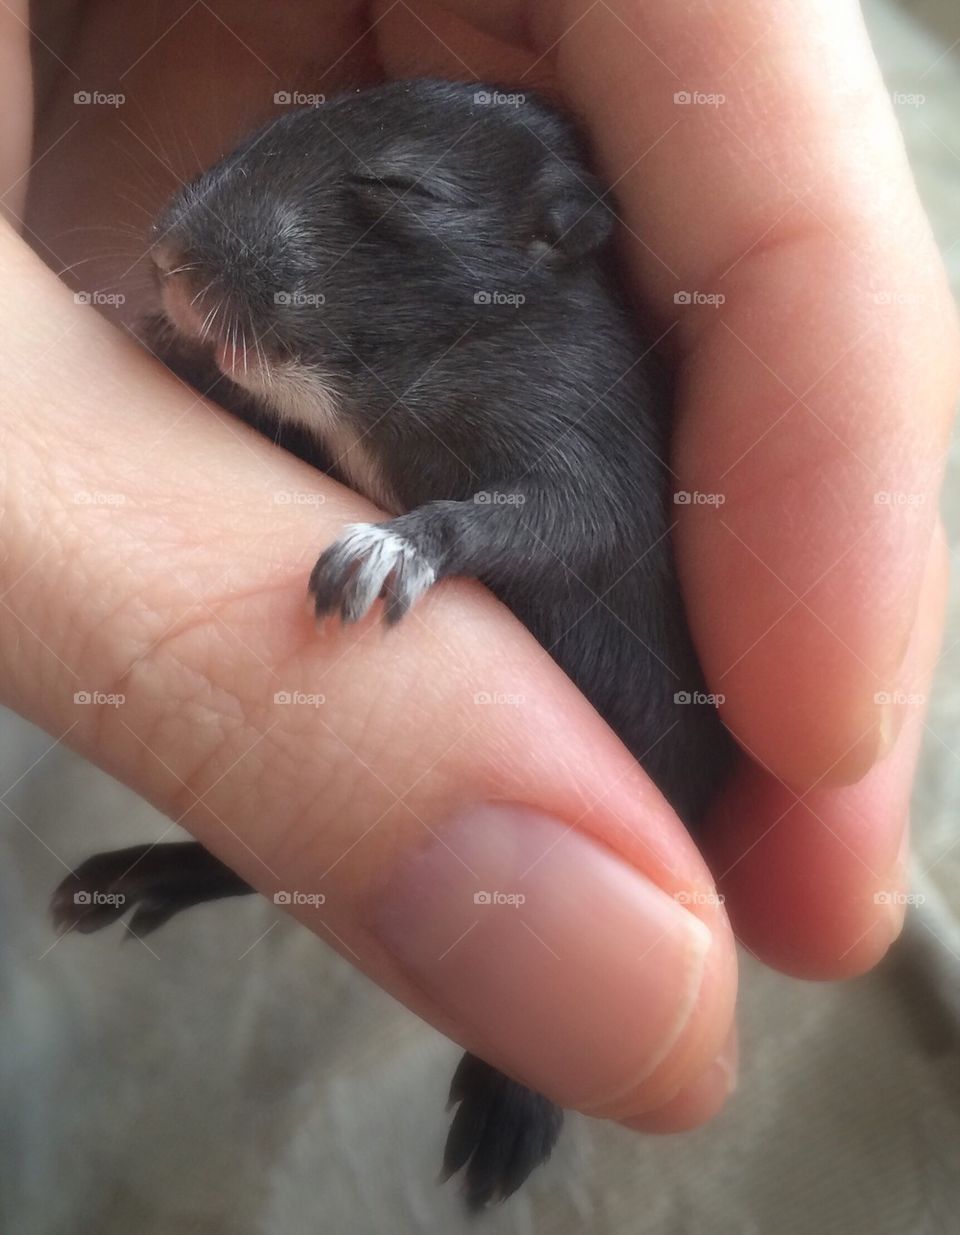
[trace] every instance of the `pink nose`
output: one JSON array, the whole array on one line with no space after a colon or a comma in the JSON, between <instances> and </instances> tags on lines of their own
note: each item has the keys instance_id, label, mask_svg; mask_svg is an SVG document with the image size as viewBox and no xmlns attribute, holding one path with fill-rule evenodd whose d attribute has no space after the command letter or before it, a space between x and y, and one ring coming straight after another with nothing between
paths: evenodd
<instances>
[{"instance_id":1,"label":"pink nose","mask_svg":"<svg viewBox=\"0 0 960 1235\"><path fill-rule=\"evenodd\" d=\"M181 256L172 242L165 237L154 244L150 250L150 256L161 276L168 274L170 270L181 263Z\"/></svg>"},{"instance_id":2,"label":"pink nose","mask_svg":"<svg viewBox=\"0 0 960 1235\"><path fill-rule=\"evenodd\" d=\"M204 303L205 298L202 290L198 292L188 273L174 271L163 276L161 287L161 294L164 310L172 322L185 334L199 339L203 331L204 320L208 315L210 306Z\"/></svg>"},{"instance_id":3,"label":"pink nose","mask_svg":"<svg viewBox=\"0 0 960 1235\"><path fill-rule=\"evenodd\" d=\"M200 336L209 305L204 305L204 296L198 293L194 265L177 245L168 238L163 238L152 247L150 255L157 270L164 310L177 327L185 334L196 337Z\"/></svg>"}]
</instances>

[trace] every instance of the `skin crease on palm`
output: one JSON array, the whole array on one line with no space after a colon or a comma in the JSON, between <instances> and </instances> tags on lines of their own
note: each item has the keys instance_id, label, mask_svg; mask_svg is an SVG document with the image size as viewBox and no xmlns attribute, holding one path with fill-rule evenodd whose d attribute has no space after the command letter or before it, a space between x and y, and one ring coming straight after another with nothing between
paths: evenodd
<instances>
[{"instance_id":1,"label":"skin crease on palm","mask_svg":"<svg viewBox=\"0 0 960 1235\"><path fill-rule=\"evenodd\" d=\"M686 904L712 932L700 991L655 1059L617 1074L616 1092L584 1092L577 1105L639 1128L668 1132L702 1123L723 1104L735 1067L733 934L765 962L799 977L839 978L870 969L900 931L899 911L881 894L904 887L909 792L922 726L921 709L876 702L926 693L938 652L947 557L936 524L937 491L959 373L955 315L856 6L843 0L650 3L644 0L527 4L515 0L358 4L222 4L49 6L39 31L37 135L28 178L25 6L4 9L3 203L16 215L27 187L24 242L4 228L0 323L8 352L0 384L3 478L0 660L3 700L134 787L265 892L324 880L326 911L297 915L394 996L505 1071L529 1080L542 1045L530 1035L495 1042L415 981L369 927L371 910L397 863L469 802L521 801L577 829ZM138 350L123 329L146 285L135 234L174 186L270 114L276 89L327 91L372 81L383 74L490 78L554 91L585 121L603 178L615 185L639 308L681 368L674 465L679 489L725 495L724 506L678 506L676 544L690 620L711 688L725 696L724 716L748 754L705 830L705 851L725 904L690 839L621 747L520 626L474 583L442 584L389 638L375 625L317 633L302 611L306 578L317 552L369 506L205 406ZM34 254L81 288L122 285L129 302L113 324L76 303ZM280 709L271 699L286 686L324 691L324 708ZM72 696L83 688L125 693L121 709L77 709ZM123 90L124 108L76 108L73 92ZM598 1056L618 1050L599 999L589 1041ZM679 289L724 292L723 306L674 306ZM677 90L723 93L717 108L674 104ZM523 696L524 708L476 708L477 692ZM280 488L322 494L323 504L274 503ZM76 502L77 491L124 494L113 506ZM535 1074L547 1096L565 1097L565 1077ZM910 503L878 503L876 493L913 494ZM563 998L563 957L550 978Z\"/></svg>"}]
</instances>

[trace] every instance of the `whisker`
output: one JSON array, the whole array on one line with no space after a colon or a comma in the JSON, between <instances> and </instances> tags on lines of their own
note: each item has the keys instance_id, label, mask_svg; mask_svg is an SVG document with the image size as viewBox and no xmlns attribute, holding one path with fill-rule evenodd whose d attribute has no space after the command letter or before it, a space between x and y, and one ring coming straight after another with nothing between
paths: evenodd
<instances>
[{"instance_id":1,"label":"whisker","mask_svg":"<svg viewBox=\"0 0 960 1235\"><path fill-rule=\"evenodd\" d=\"M110 253L102 254L98 253L84 257L66 265L56 272L59 278L63 278L80 267L91 262L102 261L108 261L114 259L123 259L126 255L122 253Z\"/></svg>"},{"instance_id":2,"label":"whisker","mask_svg":"<svg viewBox=\"0 0 960 1235\"><path fill-rule=\"evenodd\" d=\"M210 319L216 310L216 306L209 309L201 325L200 334L201 342L205 341L206 333Z\"/></svg>"},{"instance_id":3,"label":"whisker","mask_svg":"<svg viewBox=\"0 0 960 1235\"><path fill-rule=\"evenodd\" d=\"M212 280L192 298L190 302L191 306L207 292L212 287L214 280Z\"/></svg>"}]
</instances>

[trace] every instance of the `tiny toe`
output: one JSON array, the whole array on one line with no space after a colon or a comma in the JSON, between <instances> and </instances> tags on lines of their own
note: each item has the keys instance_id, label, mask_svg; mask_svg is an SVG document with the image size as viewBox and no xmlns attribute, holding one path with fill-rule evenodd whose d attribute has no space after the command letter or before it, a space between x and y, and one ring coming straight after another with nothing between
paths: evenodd
<instances>
[{"instance_id":1,"label":"tiny toe","mask_svg":"<svg viewBox=\"0 0 960 1235\"><path fill-rule=\"evenodd\" d=\"M410 607L409 597L400 592L395 585L387 587L384 612L384 621L389 626L396 626L406 614Z\"/></svg>"},{"instance_id":2,"label":"tiny toe","mask_svg":"<svg viewBox=\"0 0 960 1235\"><path fill-rule=\"evenodd\" d=\"M83 934L93 933L119 919L125 911L125 897L116 891L117 879L124 869L116 864L112 854L98 854L85 861L58 885L51 897L49 908L52 920L58 933L64 934L73 931Z\"/></svg>"},{"instance_id":3,"label":"tiny toe","mask_svg":"<svg viewBox=\"0 0 960 1235\"><path fill-rule=\"evenodd\" d=\"M185 903L178 898L165 894L161 891L156 894L143 897L139 903L128 924L130 931L138 937L142 938L150 934L163 925L183 908L188 907L189 903Z\"/></svg>"},{"instance_id":4,"label":"tiny toe","mask_svg":"<svg viewBox=\"0 0 960 1235\"><path fill-rule=\"evenodd\" d=\"M337 580L325 553L318 561L311 574L309 584L309 592L313 599L314 613L319 618L326 616L336 608L339 600L337 584Z\"/></svg>"},{"instance_id":5,"label":"tiny toe","mask_svg":"<svg viewBox=\"0 0 960 1235\"><path fill-rule=\"evenodd\" d=\"M436 572L430 561L417 553L411 552L403 555L398 562L396 569L387 587L386 596L385 619L389 625L394 625L401 620L415 603L436 581Z\"/></svg>"},{"instance_id":6,"label":"tiny toe","mask_svg":"<svg viewBox=\"0 0 960 1235\"><path fill-rule=\"evenodd\" d=\"M54 894L50 906L51 918L58 934L67 934L75 931L80 934L94 933L109 925L123 915L123 905L105 904L95 904L76 898L78 885L71 880L71 887L60 886Z\"/></svg>"}]
</instances>

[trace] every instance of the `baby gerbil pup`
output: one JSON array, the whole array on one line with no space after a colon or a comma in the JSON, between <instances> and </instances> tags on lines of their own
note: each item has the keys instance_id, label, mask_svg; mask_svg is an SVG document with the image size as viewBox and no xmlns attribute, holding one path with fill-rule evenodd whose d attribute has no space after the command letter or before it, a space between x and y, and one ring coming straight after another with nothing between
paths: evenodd
<instances>
[{"instance_id":1,"label":"baby gerbil pup","mask_svg":"<svg viewBox=\"0 0 960 1235\"><path fill-rule=\"evenodd\" d=\"M617 278L612 207L588 169L579 136L569 120L535 96L508 106L492 88L423 80L392 83L281 116L179 192L156 224L153 250L164 311L153 325L154 341L173 368L304 458L330 471L390 512L388 521L349 527L318 559L308 582L316 613L356 623L380 600L386 623L396 623L436 581L458 574L482 580L533 633L628 746L686 823L695 825L729 764L732 746L713 707L701 703L703 682L686 626L670 548L669 382L632 320ZM445 1171L464 1170L466 1196L474 1207L510 1194L552 1150L562 1114L548 1101L467 1054L454 1077L451 1098L458 1106L446 1146ZM55 894L54 915L62 926L94 931L133 906L132 930L149 931L189 904L251 890L197 844L139 848L90 858ZM76 889L123 891L124 905L96 904L77 922Z\"/></svg>"}]
</instances>

